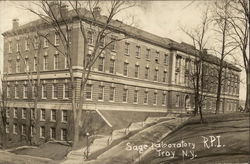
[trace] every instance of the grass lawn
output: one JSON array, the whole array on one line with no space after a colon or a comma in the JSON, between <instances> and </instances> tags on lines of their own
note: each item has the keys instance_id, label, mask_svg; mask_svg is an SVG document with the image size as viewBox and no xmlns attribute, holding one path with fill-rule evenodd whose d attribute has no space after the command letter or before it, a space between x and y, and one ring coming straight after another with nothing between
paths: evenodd
<instances>
[{"instance_id":1,"label":"grass lawn","mask_svg":"<svg viewBox=\"0 0 250 164\"><path fill-rule=\"evenodd\" d=\"M28 155L36 157L48 158L54 160L62 160L71 149L71 147L63 144L57 143L46 143L41 145L37 148L31 148L19 149L12 151L13 153L23 155Z\"/></svg>"},{"instance_id":2,"label":"grass lawn","mask_svg":"<svg viewBox=\"0 0 250 164\"><path fill-rule=\"evenodd\" d=\"M229 114L209 115L205 116L205 123L200 125L199 117L195 117L191 118L181 126L166 137L161 141L166 144L178 143L183 140L188 143L195 143L195 149L183 148L171 148L167 147L159 149L163 152L175 151L174 159L166 155L159 155L159 153L153 150L141 159L140 163L154 164L165 163L177 164L180 163L190 164L211 163L248 163L250 160L249 153L250 155L249 146L249 114L241 113L233 113ZM190 153L184 158L182 150L194 150L194 152L197 156L192 160L192 154ZM218 144L218 137L213 143L213 148L210 141L210 136L220 136ZM204 138L202 137L206 137L208 145L204 144ZM221 145L221 147L217 147L217 145Z\"/></svg>"},{"instance_id":3,"label":"grass lawn","mask_svg":"<svg viewBox=\"0 0 250 164\"><path fill-rule=\"evenodd\" d=\"M11 153L3 151L0 151L0 164L56 164L58 163L50 159L45 159L37 157L33 157L22 155L18 155Z\"/></svg>"}]
</instances>

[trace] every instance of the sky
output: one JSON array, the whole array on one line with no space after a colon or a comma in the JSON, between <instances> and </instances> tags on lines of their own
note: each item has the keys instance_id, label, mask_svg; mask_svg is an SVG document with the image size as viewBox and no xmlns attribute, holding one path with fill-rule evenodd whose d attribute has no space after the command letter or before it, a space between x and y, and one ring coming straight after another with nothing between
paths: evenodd
<instances>
[{"instance_id":1,"label":"sky","mask_svg":"<svg viewBox=\"0 0 250 164\"><path fill-rule=\"evenodd\" d=\"M203 11L206 7L212 3L211 1L140 1L136 7L130 8L122 12L118 15L116 19L124 20L126 17L133 18L133 25L139 28L157 35L168 38L172 39L178 42L184 42L192 44L191 40L183 33L180 27L184 27L190 29L196 27L200 24ZM21 25L27 23L32 20L37 19L37 17L26 10L24 10L22 6L30 7L34 7L30 1L0 1L0 34L12 28L12 19L18 18ZM242 71L241 76L243 82L240 88L240 99L245 99L245 73ZM3 47L3 38L1 34L0 41L0 70L2 70L3 60L2 61ZM214 42L208 42L211 46ZM126 23L130 23L128 20Z\"/></svg>"}]
</instances>

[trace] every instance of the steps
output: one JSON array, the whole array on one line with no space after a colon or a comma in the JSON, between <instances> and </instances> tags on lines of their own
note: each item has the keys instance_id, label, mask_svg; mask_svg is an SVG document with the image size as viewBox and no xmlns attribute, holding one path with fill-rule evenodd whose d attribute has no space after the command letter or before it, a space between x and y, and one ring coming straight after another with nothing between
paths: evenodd
<instances>
[{"instance_id":1,"label":"steps","mask_svg":"<svg viewBox=\"0 0 250 164\"><path fill-rule=\"evenodd\" d=\"M129 127L127 128L120 129L116 130L113 131L112 136L109 135L105 136L98 136L98 138L94 140L92 144L89 146L88 153L89 151L88 155L92 154L98 151L99 150L103 149L110 145L112 142L128 135L129 133L130 132L142 129L144 126L150 124L155 123L162 119L166 120L167 119L172 119L176 118L176 115L174 114L170 114L166 117L149 117L144 121L143 122L139 122L131 123ZM67 159L78 160L86 160L86 154L87 152L86 147L80 149L72 151L67 155Z\"/></svg>"}]
</instances>

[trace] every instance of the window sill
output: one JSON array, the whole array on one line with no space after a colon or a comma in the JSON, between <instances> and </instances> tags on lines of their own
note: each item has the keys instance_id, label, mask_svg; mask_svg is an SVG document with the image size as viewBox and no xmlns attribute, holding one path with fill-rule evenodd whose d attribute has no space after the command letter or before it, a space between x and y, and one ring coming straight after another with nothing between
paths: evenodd
<instances>
[{"instance_id":1,"label":"window sill","mask_svg":"<svg viewBox=\"0 0 250 164\"><path fill-rule=\"evenodd\" d=\"M62 123L69 123L66 121L62 121Z\"/></svg>"},{"instance_id":2,"label":"window sill","mask_svg":"<svg viewBox=\"0 0 250 164\"><path fill-rule=\"evenodd\" d=\"M43 119L40 119L40 121L45 122L47 120Z\"/></svg>"},{"instance_id":3,"label":"window sill","mask_svg":"<svg viewBox=\"0 0 250 164\"><path fill-rule=\"evenodd\" d=\"M49 120L52 122L56 122L56 120Z\"/></svg>"}]
</instances>

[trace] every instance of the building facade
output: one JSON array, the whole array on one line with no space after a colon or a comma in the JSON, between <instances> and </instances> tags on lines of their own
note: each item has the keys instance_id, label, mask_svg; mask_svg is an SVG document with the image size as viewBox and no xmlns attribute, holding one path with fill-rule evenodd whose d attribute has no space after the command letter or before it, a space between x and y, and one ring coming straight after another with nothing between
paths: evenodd
<instances>
[{"instance_id":1,"label":"building facade","mask_svg":"<svg viewBox=\"0 0 250 164\"><path fill-rule=\"evenodd\" d=\"M148 113L156 113L159 115L163 115L168 112L186 113L187 110L194 107L194 98L192 86L187 76L187 72L191 70L194 62L196 50L184 43L178 43L174 41L151 34L139 29L125 25L125 33L119 30L104 40L104 42L108 40L126 35L132 36L126 39L113 43L96 61L91 72L89 81L86 87L84 96L85 102L83 109L95 112L97 117L103 118L102 111L120 111ZM6 92L7 103L8 109L6 114L9 121L6 127L6 131L13 141L20 141L20 138L34 135L42 142L50 139L61 140L71 140L72 136L70 131L72 115L70 102L71 96L71 90L69 84L69 73L66 58L53 47L49 43L46 39L40 40L40 48L37 47L36 32L33 27L39 25L39 20L20 26L19 27L17 18L13 22L13 29L4 33L4 72L7 76L3 85ZM220 112L229 112L236 111L239 101L239 86L240 70L236 67L229 64L224 73L226 78L223 82L222 98ZM78 20L72 22L71 35L70 33L74 77L80 81L83 56L83 39L81 36ZM34 86L30 86L27 72L32 72L31 78L37 80L37 69L39 69L41 82L39 89L37 113L33 113L34 93ZM215 110L216 92L216 83L210 85L211 90L207 90L207 95L206 100L203 106L205 112L212 112ZM58 46L63 46L56 32L47 26L43 26L39 29L46 32L49 37L49 40ZM206 64L210 68L207 74L210 74L212 69L217 67L214 56L210 61L211 55L207 54L208 58ZM88 35L89 51L93 51L93 41L96 36L91 31ZM35 126L31 123L37 116L39 119Z\"/></svg>"}]
</instances>

